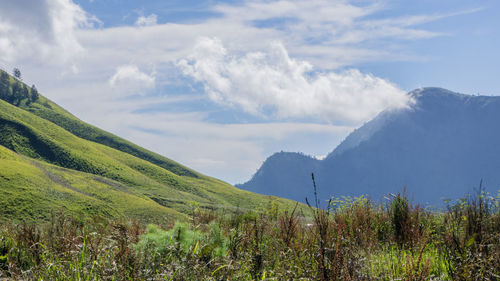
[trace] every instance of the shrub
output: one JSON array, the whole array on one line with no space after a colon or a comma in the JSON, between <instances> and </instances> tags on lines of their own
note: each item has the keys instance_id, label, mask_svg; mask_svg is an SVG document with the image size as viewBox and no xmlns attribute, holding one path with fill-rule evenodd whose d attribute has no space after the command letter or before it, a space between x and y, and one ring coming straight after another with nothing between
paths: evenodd
<instances>
[{"instance_id":1,"label":"shrub","mask_svg":"<svg viewBox=\"0 0 500 281\"><path fill-rule=\"evenodd\" d=\"M391 203L391 220L395 238L399 245L401 245L408 240L409 232L410 214L410 210L408 200L405 196L398 193L393 199Z\"/></svg>"},{"instance_id":2,"label":"shrub","mask_svg":"<svg viewBox=\"0 0 500 281\"><path fill-rule=\"evenodd\" d=\"M184 255L201 239L201 233L195 230L191 230L186 223L177 222L171 230L166 231L153 224L148 225L145 233L140 238L139 242L134 246L136 250L144 253L149 252L154 255L158 255L164 257L170 253L174 253L179 256Z\"/></svg>"}]
</instances>

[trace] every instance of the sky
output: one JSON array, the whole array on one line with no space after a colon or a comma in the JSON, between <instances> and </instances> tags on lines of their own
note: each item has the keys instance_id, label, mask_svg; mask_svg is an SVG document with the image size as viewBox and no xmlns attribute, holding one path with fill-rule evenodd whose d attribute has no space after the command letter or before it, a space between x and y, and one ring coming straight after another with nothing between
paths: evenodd
<instances>
[{"instance_id":1,"label":"sky","mask_svg":"<svg viewBox=\"0 0 500 281\"><path fill-rule=\"evenodd\" d=\"M348 134L383 110L411 107L412 101L405 93L419 87L436 86L467 94L500 95L500 28L500 1L430 0L411 1L381 0L249 0L227 1L203 0L138 1L124 0L0 0L0 67L8 71L19 68L26 83L36 85L40 92L81 119L206 174L234 184L247 181L267 157L277 151L294 151L321 158L331 152Z\"/></svg>"}]
</instances>

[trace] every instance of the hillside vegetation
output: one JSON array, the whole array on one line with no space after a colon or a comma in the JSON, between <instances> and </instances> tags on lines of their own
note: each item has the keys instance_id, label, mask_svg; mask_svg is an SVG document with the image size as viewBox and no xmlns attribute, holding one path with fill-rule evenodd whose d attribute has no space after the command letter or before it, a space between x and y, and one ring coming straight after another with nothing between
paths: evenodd
<instances>
[{"instance_id":1,"label":"hillside vegetation","mask_svg":"<svg viewBox=\"0 0 500 281\"><path fill-rule=\"evenodd\" d=\"M33 95L33 89L2 71L0 87L0 133L0 209L10 211L2 213L1 220L12 219L47 218L52 211L62 208L72 211L110 216L129 216L153 219L157 219L159 214L167 214L175 218L182 217L196 206L211 209L220 208L234 210L238 208L249 209L260 208L275 200L278 205L291 206L291 201L268 197L241 190L219 180L205 176L164 157L149 151L81 121L40 94ZM26 92L15 92L17 88L26 89Z\"/></svg>"},{"instance_id":2,"label":"hillside vegetation","mask_svg":"<svg viewBox=\"0 0 500 281\"><path fill-rule=\"evenodd\" d=\"M17 221L29 218L37 220L48 220L51 214L47 210L64 210L69 213L115 217L122 215L138 218L149 219L153 217L175 219L182 219L184 215L171 209L161 206L149 198L120 183L105 178L90 174L62 168L15 154L4 147L0 147L0 179L1 187L0 206L2 206L0 221Z\"/></svg>"}]
</instances>

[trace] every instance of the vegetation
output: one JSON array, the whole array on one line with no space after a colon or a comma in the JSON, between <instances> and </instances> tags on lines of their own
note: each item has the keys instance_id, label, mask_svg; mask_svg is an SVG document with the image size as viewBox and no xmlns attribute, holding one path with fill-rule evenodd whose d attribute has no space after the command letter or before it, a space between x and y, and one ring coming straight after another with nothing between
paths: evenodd
<instances>
[{"instance_id":1,"label":"vegetation","mask_svg":"<svg viewBox=\"0 0 500 281\"><path fill-rule=\"evenodd\" d=\"M14 68L13 70L13 74L16 79L21 80L22 80L21 73L21 72L18 68Z\"/></svg>"},{"instance_id":2,"label":"vegetation","mask_svg":"<svg viewBox=\"0 0 500 281\"><path fill-rule=\"evenodd\" d=\"M47 223L37 226L25 223L17 224L7 223L0 227L0 277L27 280L498 280L500 276L500 226L499 197L494 198L481 194L457 201L444 212L433 213L411 205L404 195L395 195L387 205L375 205L365 198L345 198L341 200L332 200L326 209L311 208L307 217L295 208L286 210L272 206L259 212L228 213L196 209L191 213L189 223L168 222L158 225L146 225L134 220L109 220L96 216L84 219L62 215L53 216Z\"/></svg>"},{"instance_id":3,"label":"vegetation","mask_svg":"<svg viewBox=\"0 0 500 281\"><path fill-rule=\"evenodd\" d=\"M122 184L99 176L62 168L19 155L0 145L0 222L15 221L46 221L50 219L51 210L63 210L67 213L78 215L97 215L105 217L129 217L146 221L157 220L163 220L186 219L186 216L176 211L158 204L153 200Z\"/></svg>"},{"instance_id":4,"label":"vegetation","mask_svg":"<svg viewBox=\"0 0 500 281\"><path fill-rule=\"evenodd\" d=\"M220 208L231 211L239 209L262 209L271 200L282 206L294 206L292 201L264 196L241 190L219 180L202 175L169 159L146 150L108 133L82 122L38 93L35 86L29 87L0 70L0 154L0 220L47 220L52 210L64 210L68 213L76 215L98 215L110 218L126 217L144 220L186 219L185 214L192 211L194 204L206 209ZM28 95L21 93L26 90Z\"/></svg>"}]
</instances>

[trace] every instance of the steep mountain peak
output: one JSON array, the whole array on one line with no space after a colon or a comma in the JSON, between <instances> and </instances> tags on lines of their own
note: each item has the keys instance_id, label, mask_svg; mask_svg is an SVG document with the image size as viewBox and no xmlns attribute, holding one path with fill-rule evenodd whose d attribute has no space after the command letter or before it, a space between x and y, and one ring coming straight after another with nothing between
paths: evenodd
<instances>
[{"instance_id":1,"label":"steep mountain peak","mask_svg":"<svg viewBox=\"0 0 500 281\"><path fill-rule=\"evenodd\" d=\"M458 93L444 89L432 87L433 88L423 88L415 90L409 93L414 99L415 103L412 108L415 110L430 112L435 116L446 118L447 115L455 115L459 113L462 115L471 115L486 114L493 114L500 106L500 96L472 95Z\"/></svg>"},{"instance_id":2,"label":"steep mountain peak","mask_svg":"<svg viewBox=\"0 0 500 281\"><path fill-rule=\"evenodd\" d=\"M416 89L415 89L407 93L411 96L416 97L420 97L426 95L432 95L436 96L443 95L466 96L463 94L457 93L444 88L436 87L424 87Z\"/></svg>"},{"instance_id":3,"label":"steep mountain peak","mask_svg":"<svg viewBox=\"0 0 500 281\"><path fill-rule=\"evenodd\" d=\"M413 106L414 109L423 109L429 106L433 107L438 106L459 106L468 100L477 98L477 96L463 94L451 91L443 88L435 87L428 87L424 88L419 88L408 93L414 99L415 103Z\"/></svg>"}]
</instances>

